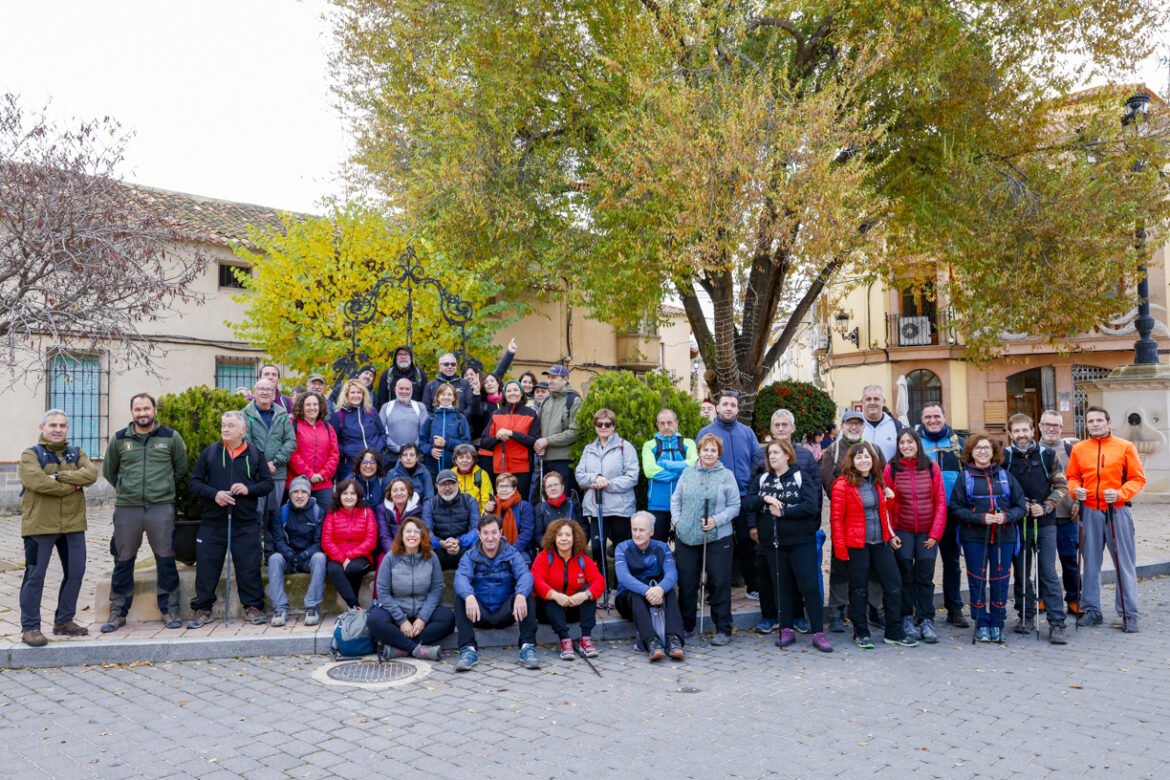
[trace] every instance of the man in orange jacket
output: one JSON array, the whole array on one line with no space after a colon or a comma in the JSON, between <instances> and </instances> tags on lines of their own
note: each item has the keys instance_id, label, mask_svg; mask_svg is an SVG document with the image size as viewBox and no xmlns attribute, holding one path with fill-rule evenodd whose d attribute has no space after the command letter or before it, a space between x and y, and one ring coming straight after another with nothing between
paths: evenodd
<instances>
[{"instance_id":1,"label":"man in orange jacket","mask_svg":"<svg viewBox=\"0 0 1170 780\"><path fill-rule=\"evenodd\" d=\"M1101 407L1093 406L1086 411L1086 426L1091 438L1077 443L1072 449L1066 474L1069 488L1076 500L1082 502L1081 518L1083 563L1081 603L1083 612L1080 621L1094 626L1103 623L1100 601L1100 570L1105 546L1109 547L1117 573L1118 586L1115 606L1125 632L1138 632L1138 611L1135 537L1130 502L1145 485L1145 475L1134 444L1111 435L1109 413Z\"/></svg>"}]
</instances>

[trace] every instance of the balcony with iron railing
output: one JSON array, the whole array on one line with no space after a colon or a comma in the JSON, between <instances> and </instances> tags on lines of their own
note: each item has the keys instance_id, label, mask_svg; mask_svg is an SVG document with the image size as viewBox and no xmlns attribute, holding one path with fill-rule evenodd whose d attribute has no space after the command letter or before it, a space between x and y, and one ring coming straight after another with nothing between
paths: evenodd
<instances>
[{"instance_id":1,"label":"balcony with iron railing","mask_svg":"<svg viewBox=\"0 0 1170 780\"><path fill-rule=\"evenodd\" d=\"M951 319L945 310L921 315L916 314L908 315L886 314L887 330L887 347L918 347L955 345L958 341L951 324Z\"/></svg>"}]
</instances>

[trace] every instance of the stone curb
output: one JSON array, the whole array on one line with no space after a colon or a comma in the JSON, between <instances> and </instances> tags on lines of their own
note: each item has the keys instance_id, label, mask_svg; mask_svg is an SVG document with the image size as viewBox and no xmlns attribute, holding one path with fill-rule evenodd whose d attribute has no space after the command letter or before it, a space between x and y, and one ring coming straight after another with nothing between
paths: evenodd
<instances>
[{"instance_id":1,"label":"stone curb","mask_svg":"<svg viewBox=\"0 0 1170 780\"><path fill-rule=\"evenodd\" d=\"M58 641L41 648L28 647L19 643L0 643L0 669L58 667L62 666L148 662L157 663L237 657L328 654L332 637L331 631L283 636L221 637L138 640L121 642L99 641ZM620 617L616 611L600 616L592 637L601 640L633 639L634 625ZM476 631L476 636L480 647L515 647L518 637L514 629ZM740 631L751 630L761 618L758 607L747 607L733 612L733 626ZM1137 577L1142 578L1170 575L1170 559L1137 565ZM540 625L537 634L538 644L555 644L558 638L548 625ZM1115 583L1115 572L1108 570L1102 572L1102 585ZM456 641L453 634L443 642L444 651L456 650ZM942 591L935 591L935 604L941 606L943 602Z\"/></svg>"}]
</instances>

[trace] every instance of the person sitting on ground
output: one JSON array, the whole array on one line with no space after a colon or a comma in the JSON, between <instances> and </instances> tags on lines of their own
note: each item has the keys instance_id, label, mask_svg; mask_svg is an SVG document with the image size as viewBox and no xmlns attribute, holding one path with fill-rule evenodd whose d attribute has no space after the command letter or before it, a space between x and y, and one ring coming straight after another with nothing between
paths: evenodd
<instances>
[{"instance_id":1,"label":"person sitting on ground","mask_svg":"<svg viewBox=\"0 0 1170 780\"><path fill-rule=\"evenodd\" d=\"M669 545L652 538L655 518L650 512L643 510L635 513L631 519L631 539L619 544L615 551L615 567L618 584L615 606L623 617L635 623L638 645L648 652L650 663L660 660L666 655L680 661L685 658L683 634L684 628L675 587L678 580L678 573ZM657 634L650 609L659 607L663 610L666 640L664 644Z\"/></svg>"},{"instance_id":2,"label":"person sitting on ground","mask_svg":"<svg viewBox=\"0 0 1170 780\"><path fill-rule=\"evenodd\" d=\"M337 432L340 460L337 476L339 482L352 476L354 459L358 452L367 448L380 452L385 448L385 431L382 421L373 409L369 387L358 378L344 383L341 396L342 401L337 410L330 418L330 423Z\"/></svg>"},{"instance_id":3,"label":"person sitting on ground","mask_svg":"<svg viewBox=\"0 0 1170 780\"><path fill-rule=\"evenodd\" d=\"M421 503L410 480L400 477L394 477L386 486L383 499L374 510L378 528L379 550L379 565L382 557L389 551L402 523L410 517L422 518L422 510Z\"/></svg>"},{"instance_id":4,"label":"person sitting on ground","mask_svg":"<svg viewBox=\"0 0 1170 780\"><path fill-rule=\"evenodd\" d=\"M477 528L480 517L478 505L470 496L459 491L457 478L453 471L445 470L438 475L439 482L437 494L422 504L422 519L429 532L437 541L435 552L443 570L456 569L463 554L478 540Z\"/></svg>"},{"instance_id":5,"label":"person sitting on ground","mask_svg":"<svg viewBox=\"0 0 1170 780\"><path fill-rule=\"evenodd\" d=\"M534 526L532 505L524 499L518 490L516 476L509 473L501 473L497 479L496 496L485 505L485 514L498 514L501 519L502 532L510 544L530 559L535 550L533 532Z\"/></svg>"},{"instance_id":6,"label":"person sitting on ground","mask_svg":"<svg viewBox=\"0 0 1170 780\"><path fill-rule=\"evenodd\" d=\"M420 501L426 501L435 494L435 489L433 479L429 471L420 464L420 452L418 446L414 444L406 444L401 447L398 463L385 475L387 479L402 477L410 480L414 486L415 491L420 497Z\"/></svg>"},{"instance_id":7,"label":"person sitting on ground","mask_svg":"<svg viewBox=\"0 0 1170 780\"><path fill-rule=\"evenodd\" d=\"M277 520L268 529L268 593L274 611L269 623L275 627L286 625L289 609L289 603L284 584L285 573L306 572L310 574L310 582L304 598L305 626L314 626L320 622L319 607L323 599L327 557L320 547L324 511L311 497L312 485L305 476L297 476L290 484L289 503L282 507Z\"/></svg>"},{"instance_id":8,"label":"person sitting on ground","mask_svg":"<svg viewBox=\"0 0 1170 780\"><path fill-rule=\"evenodd\" d=\"M426 453L425 464L433 476L442 470L452 468L454 449L459 444L469 443L471 437L467 418L455 408L456 392L452 385L442 385L436 391L434 408L422 427L419 438L420 445Z\"/></svg>"},{"instance_id":9,"label":"person sitting on ground","mask_svg":"<svg viewBox=\"0 0 1170 780\"><path fill-rule=\"evenodd\" d=\"M541 599L537 603L537 619L545 618L560 638L561 660L573 660L575 655L572 641L569 635L569 622L580 622L579 649L584 656L591 658L599 655L591 640L591 633L596 623L596 600L601 597L605 589L605 583L594 561L586 555L586 536L579 524L567 518L560 518L552 522L542 538L540 551L536 555L531 569L534 583L533 591Z\"/></svg>"},{"instance_id":10,"label":"person sitting on ground","mask_svg":"<svg viewBox=\"0 0 1170 780\"><path fill-rule=\"evenodd\" d=\"M364 448L358 452L352 465L352 477L362 490L364 498L362 502L373 510L380 504L390 477L385 474L384 463L380 453L370 448Z\"/></svg>"},{"instance_id":11,"label":"person sitting on ground","mask_svg":"<svg viewBox=\"0 0 1170 780\"><path fill-rule=\"evenodd\" d=\"M534 529L533 533L534 539L542 539L549 526L555 519L566 518L573 520L587 532L587 527L582 518L580 503L566 493L564 479L558 472L550 471L544 475L543 482L544 499L533 510Z\"/></svg>"},{"instance_id":12,"label":"person sitting on ground","mask_svg":"<svg viewBox=\"0 0 1170 780\"><path fill-rule=\"evenodd\" d=\"M362 502L362 491L352 478L341 481L335 492L333 502L324 522L322 532L322 547L328 558L327 571L338 594L351 609L360 607L359 596L362 578L374 568L373 556L377 543L377 523L372 510Z\"/></svg>"},{"instance_id":13,"label":"person sitting on ground","mask_svg":"<svg viewBox=\"0 0 1170 780\"><path fill-rule=\"evenodd\" d=\"M464 443L459 445L455 449L455 466L454 470L458 480L460 491L469 495L478 503L481 514L492 495L493 489L492 480L484 470L476 463L477 457L477 451L473 445Z\"/></svg>"},{"instance_id":14,"label":"person sitting on ground","mask_svg":"<svg viewBox=\"0 0 1170 780\"><path fill-rule=\"evenodd\" d=\"M469 671L479 660L474 628L503 628L519 623L520 662L526 669L540 669L540 662L535 649L536 623L532 591L533 579L524 556L503 538L499 516L488 514L480 518L478 525L478 541L461 559L454 578L454 588L457 596L456 619L460 657L454 669L458 672Z\"/></svg>"},{"instance_id":15,"label":"person sitting on ground","mask_svg":"<svg viewBox=\"0 0 1170 780\"><path fill-rule=\"evenodd\" d=\"M439 604L444 584L442 571L431 547L429 534L419 518L412 516L404 519L391 548L379 566L376 579L377 601L372 605L366 620L371 636L385 645L383 652L385 658L412 656L422 660L440 661L441 657L440 642L454 631L455 615L451 610Z\"/></svg>"}]
</instances>

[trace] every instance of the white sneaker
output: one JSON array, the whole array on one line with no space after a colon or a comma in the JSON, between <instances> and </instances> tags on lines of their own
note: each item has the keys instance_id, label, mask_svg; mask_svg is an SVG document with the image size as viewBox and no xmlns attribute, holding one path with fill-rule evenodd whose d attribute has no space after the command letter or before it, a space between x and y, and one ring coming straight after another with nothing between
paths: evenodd
<instances>
[{"instance_id":1,"label":"white sneaker","mask_svg":"<svg viewBox=\"0 0 1170 780\"><path fill-rule=\"evenodd\" d=\"M755 601L759 601L759 595L758 591L745 591L745 597L749 600Z\"/></svg>"}]
</instances>

